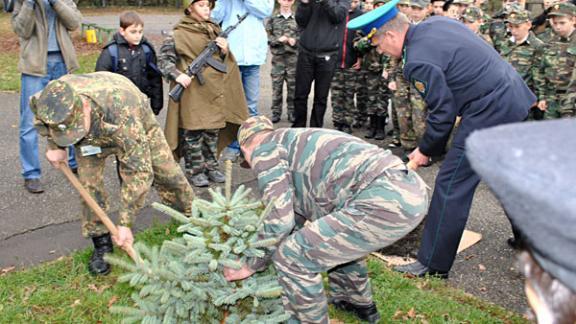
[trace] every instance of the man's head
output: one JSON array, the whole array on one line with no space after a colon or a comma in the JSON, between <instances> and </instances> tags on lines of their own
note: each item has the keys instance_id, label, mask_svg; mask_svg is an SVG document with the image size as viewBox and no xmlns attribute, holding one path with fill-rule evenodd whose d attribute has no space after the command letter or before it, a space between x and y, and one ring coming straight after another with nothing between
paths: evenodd
<instances>
[{"instance_id":1,"label":"man's head","mask_svg":"<svg viewBox=\"0 0 576 324\"><path fill-rule=\"evenodd\" d=\"M397 5L398 10L404 14L408 17L410 16L411 7L410 4L410 0L400 0Z\"/></svg>"},{"instance_id":2,"label":"man's head","mask_svg":"<svg viewBox=\"0 0 576 324\"><path fill-rule=\"evenodd\" d=\"M410 17L411 21L416 23L420 22L425 19L428 15L430 11L430 2L427 0L411 0L411 6Z\"/></svg>"},{"instance_id":3,"label":"man's head","mask_svg":"<svg viewBox=\"0 0 576 324\"><path fill-rule=\"evenodd\" d=\"M434 15L439 16L443 16L444 14L443 5L444 7L445 1L441 0L436 0L431 2L432 6L432 11Z\"/></svg>"},{"instance_id":4,"label":"man's head","mask_svg":"<svg viewBox=\"0 0 576 324\"><path fill-rule=\"evenodd\" d=\"M349 11L351 12L355 10L359 7L360 3L360 0L351 0L351 5Z\"/></svg>"},{"instance_id":5,"label":"man's head","mask_svg":"<svg viewBox=\"0 0 576 324\"><path fill-rule=\"evenodd\" d=\"M254 150L261 142L263 137L274 130L273 124L267 117L263 116L255 116L250 118L243 122L239 129L238 134L238 141L244 156L248 163L251 164L251 155Z\"/></svg>"},{"instance_id":6,"label":"man's head","mask_svg":"<svg viewBox=\"0 0 576 324\"><path fill-rule=\"evenodd\" d=\"M144 23L140 16L136 13L132 11L126 11L121 14L119 19L120 21L120 25L119 32L129 44L134 46L140 44L143 36L143 31Z\"/></svg>"},{"instance_id":7,"label":"man's head","mask_svg":"<svg viewBox=\"0 0 576 324\"><path fill-rule=\"evenodd\" d=\"M374 9L378 8L382 6L389 1L385 0L375 0L373 6Z\"/></svg>"},{"instance_id":8,"label":"man's head","mask_svg":"<svg viewBox=\"0 0 576 324\"><path fill-rule=\"evenodd\" d=\"M214 9L215 2L211 0L192 0L187 9L186 7L185 14L186 14L198 21L206 21L210 19L210 14L213 7Z\"/></svg>"},{"instance_id":9,"label":"man's head","mask_svg":"<svg viewBox=\"0 0 576 324\"><path fill-rule=\"evenodd\" d=\"M30 101L30 106L36 117L47 129L49 135L56 144L61 147L66 147L76 143L86 136L90 127L89 108L85 108L81 98L68 83L58 80L50 82L42 91L34 95Z\"/></svg>"},{"instance_id":10,"label":"man's head","mask_svg":"<svg viewBox=\"0 0 576 324\"><path fill-rule=\"evenodd\" d=\"M460 15L461 16L465 10L467 8L472 5L473 5L474 1L472 0L455 0L452 2L458 9L458 11Z\"/></svg>"},{"instance_id":11,"label":"man's head","mask_svg":"<svg viewBox=\"0 0 576 324\"><path fill-rule=\"evenodd\" d=\"M562 37L569 37L574 31L576 23L576 6L571 3L557 3L552 6L548 15L550 19L551 23L553 29L556 34Z\"/></svg>"},{"instance_id":12,"label":"man's head","mask_svg":"<svg viewBox=\"0 0 576 324\"><path fill-rule=\"evenodd\" d=\"M477 7L473 6L469 6L469 7L465 9L460 18L463 23L475 33L478 33L480 27L483 23L483 13L481 9Z\"/></svg>"},{"instance_id":13,"label":"man's head","mask_svg":"<svg viewBox=\"0 0 576 324\"><path fill-rule=\"evenodd\" d=\"M528 11L524 9L519 8L511 10L507 16L506 22L508 23L508 28L515 41L519 42L525 39L528 35L532 26L530 16Z\"/></svg>"}]
</instances>

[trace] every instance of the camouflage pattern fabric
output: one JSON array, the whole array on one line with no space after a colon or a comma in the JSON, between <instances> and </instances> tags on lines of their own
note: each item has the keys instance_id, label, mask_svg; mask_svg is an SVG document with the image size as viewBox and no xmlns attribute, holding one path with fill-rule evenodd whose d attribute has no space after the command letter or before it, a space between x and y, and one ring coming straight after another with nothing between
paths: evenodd
<instances>
[{"instance_id":1,"label":"camouflage pattern fabric","mask_svg":"<svg viewBox=\"0 0 576 324\"><path fill-rule=\"evenodd\" d=\"M537 93L539 96L538 100L546 100L548 107L544 115L544 119L552 119L564 117L570 117L573 107L562 105L568 101L566 100L570 84L574 82L574 70L576 67L576 37L573 32L569 38L562 38L556 35L550 42L545 44L542 50L541 65L534 81Z\"/></svg>"},{"instance_id":2,"label":"camouflage pattern fabric","mask_svg":"<svg viewBox=\"0 0 576 324\"><path fill-rule=\"evenodd\" d=\"M130 80L120 75L108 72L98 72L82 75L66 75L58 80L69 85L82 100L84 105L89 105L91 109L91 125L88 134L76 144L79 180L101 207L108 208L107 195L104 189L103 175L106 157L115 154L120 163L120 174L123 181L120 196L121 201L119 213L120 225L130 227L137 212L143 207L147 193L154 182L163 203L186 213L190 212L191 204L194 194L181 169L175 162L170 149L167 144L161 128L148 106L148 99ZM100 236L108 231L85 203L82 215L82 234L87 237ZM101 153L88 154L89 149L95 147L100 148Z\"/></svg>"},{"instance_id":3,"label":"camouflage pattern fabric","mask_svg":"<svg viewBox=\"0 0 576 324\"><path fill-rule=\"evenodd\" d=\"M331 86L331 103L333 112L332 115L334 125L346 125L351 126L354 119L355 106L354 101L354 93L357 87L358 70L351 68L336 68L335 71Z\"/></svg>"},{"instance_id":4,"label":"camouflage pattern fabric","mask_svg":"<svg viewBox=\"0 0 576 324\"><path fill-rule=\"evenodd\" d=\"M411 115L412 121L412 126L414 134L415 140L417 142L421 139L424 134L426 129L427 107L425 101L412 84L410 86L410 92L409 96L410 100L410 106L412 111Z\"/></svg>"},{"instance_id":5,"label":"camouflage pattern fabric","mask_svg":"<svg viewBox=\"0 0 576 324\"><path fill-rule=\"evenodd\" d=\"M514 43L510 38L502 47L500 54L507 62L511 64L520 75L531 90L538 96L534 83L534 79L538 72L542 50L544 44L531 32L530 32L527 39L521 43Z\"/></svg>"},{"instance_id":6,"label":"camouflage pattern fabric","mask_svg":"<svg viewBox=\"0 0 576 324\"><path fill-rule=\"evenodd\" d=\"M371 45L368 41L363 38L355 43L355 49L363 56L362 63L362 68L365 72L362 87L365 87L366 95L366 103L367 107L366 112L367 115L373 115L381 117L387 117L388 113L387 108L389 99L391 95L387 85L388 81L381 76L384 69L388 70L390 65L390 57L378 53L375 47Z\"/></svg>"},{"instance_id":7,"label":"camouflage pattern fabric","mask_svg":"<svg viewBox=\"0 0 576 324\"><path fill-rule=\"evenodd\" d=\"M401 61L398 59L393 59L391 63L392 78L396 83L396 89L393 93L393 106L396 111L398 120L399 136L402 148L409 150L415 148L417 145L413 123L410 93L410 85L402 74L401 67Z\"/></svg>"},{"instance_id":8,"label":"camouflage pattern fabric","mask_svg":"<svg viewBox=\"0 0 576 324\"><path fill-rule=\"evenodd\" d=\"M185 162L185 167L186 171L193 175L207 171L219 170L219 165L217 157L217 149L219 129L213 129L209 130L183 130L182 135L182 152Z\"/></svg>"},{"instance_id":9,"label":"camouflage pattern fabric","mask_svg":"<svg viewBox=\"0 0 576 324\"><path fill-rule=\"evenodd\" d=\"M369 72L366 68L362 65L358 73L356 88L356 108L354 111L354 121L359 125L363 125L368 119L367 110L367 106L368 96L366 87L367 81L366 79Z\"/></svg>"},{"instance_id":10,"label":"camouflage pattern fabric","mask_svg":"<svg viewBox=\"0 0 576 324\"><path fill-rule=\"evenodd\" d=\"M283 95L284 82L287 86L287 109L289 120L292 120L294 115L294 100L295 80L297 56L297 44L291 46L288 44L279 42L278 38L285 36L298 39L298 28L293 15L286 18L282 14L277 14L269 19L266 24L266 29L268 36L268 42L272 56L272 67L271 71L272 85L272 113L274 117L281 117L282 113Z\"/></svg>"},{"instance_id":11,"label":"camouflage pattern fabric","mask_svg":"<svg viewBox=\"0 0 576 324\"><path fill-rule=\"evenodd\" d=\"M400 159L388 151L346 134L330 129L279 129L269 133L251 155L251 164L265 203L274 202L274 207L265 221L264 229L258 239L279 238L278 247L271 247L264 258L249 259L249 266L256 270L265 266L271 259L279 274L280 282L284 290L284 303L286 311L292 315L291 323L328 323L327 302L324 292L321 273L328 270L331 296L361 305L372 303L372 298L364 258L369 253L391 244L410 232L422 219L427 210L428 196L425 183L415 172L408 171ZM301 229L293 231L296 223L296 214L304 217L309 223Z\"/></svg>"}]
</instances>

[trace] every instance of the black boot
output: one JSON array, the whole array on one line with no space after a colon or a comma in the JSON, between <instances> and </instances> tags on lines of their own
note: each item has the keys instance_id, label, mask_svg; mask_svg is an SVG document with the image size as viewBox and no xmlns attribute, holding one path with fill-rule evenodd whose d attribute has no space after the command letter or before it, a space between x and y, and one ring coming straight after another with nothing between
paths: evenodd
<instances>
[{"instance_id":1,"label":"black boot","mask_svg":"<svg viewBox=\"0 0 576 324\"><path fill-rule=\"evenodd\" d=\"M386 136L385 127L385 117L383 116L380 116L376 117L377 122L376 127L376 133L374 139L377 140L384 140Z\"/></svg>"},{"instance_id":2,"label":"black boot","mask_svg":"<svg viewBox=\"0 0 576 324\"><path fill-rule=\"evenodd\" d=\"M106 253L113 253L113 246L110 234L105 234L103 235L92 238L95 249L90 259L88 266L89 272L94 275L107 275L110 271L110 266L103 258Z\"/></svg>"},{"instance_id":3,"label":"black boot","mask_svg":"<svg viewBox=\"0 0 576 324\"><path fill-rule=\"evenodd\" d=\"M330 302L335 308L343 310L354 314L363 321L366 321L370 323L376 323L380 320L380 316L374 303L370 305L364 306L356 305L347 301L343 300L332 299Z\"/></svg>"},{"instance_id":4,"label":"black boot","mask_svg":"<svg viewBox=\"0 0 576 324\"><path fill-rule=\"evenodd\" d=\"M348 134L352 134L352 130L350 126L346 124L341 124L341 131Z\"/></svg>"},{"instance_id":5,"label":"black boot","mask_svg":"<svg viewBox=\"0 0 576 324\"><path fill-rule=\"evenodd\" d=\"M374 138L376 134L377 124L377 117L374 115L370 115L369 118L370 118L370 122L369 129L367 133L364 137L368 139L370 139Z\"/></svg>"}]
</instances>

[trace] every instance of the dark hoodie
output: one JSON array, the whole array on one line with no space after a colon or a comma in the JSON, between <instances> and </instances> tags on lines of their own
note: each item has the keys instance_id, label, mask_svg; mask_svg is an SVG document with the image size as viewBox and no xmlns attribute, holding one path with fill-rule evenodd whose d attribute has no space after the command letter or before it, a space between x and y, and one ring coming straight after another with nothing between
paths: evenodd
<instances>
[{"instance_id":1,"label":"dark hoodie","mask_svg":"<svg viewBox=\"0 0 576 324\"><path fill-rule=\"evenodd\" d=\"M143 37L139 45L131 47L121 34L116 33L111 41L105 45L97 61L95 71L106 71L118 73L128 78L145 94L150 98L150 105L153 111L156 115L160 112L163 106L163 89L162 78L160 73L156 67L156 57L153 46ZM112 44L116 44L118 51L118 63L116 67L113 66L112 57L109 48ZM150 48L152 57L149 63L153 63L154 67L148 64L143 46L147 46Z\"/></svg>"}]
</instances>

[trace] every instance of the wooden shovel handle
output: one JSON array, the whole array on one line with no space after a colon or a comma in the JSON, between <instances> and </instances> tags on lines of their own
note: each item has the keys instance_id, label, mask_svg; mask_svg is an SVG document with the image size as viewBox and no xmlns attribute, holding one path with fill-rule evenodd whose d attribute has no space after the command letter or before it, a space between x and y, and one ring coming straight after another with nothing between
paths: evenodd
<instances>
[{"instance_id":1,"label":"wooden shovel handle","mask_svg":"<svg viewBox=\"0 0 576 324\"><path fill-rule=\"evenodd\" d=\"M100 220L106 227L112 235L118 237L118 231L115 225L98 204L94 199L83 186L74 174L66 163L61 163L59 168L64 174L68 179L75 189L76 189L87 204L97 216ZM135 262L139 262L138 256L132 246L121 247Z\"/></svg>"}]
</instances>

